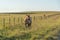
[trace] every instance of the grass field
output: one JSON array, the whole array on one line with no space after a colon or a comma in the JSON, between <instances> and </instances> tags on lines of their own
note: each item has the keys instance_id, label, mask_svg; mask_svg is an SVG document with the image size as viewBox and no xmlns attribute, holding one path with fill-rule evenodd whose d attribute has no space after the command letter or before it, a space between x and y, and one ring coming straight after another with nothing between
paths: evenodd
<instances>
[{"instance_id":1,"label":"grass field","mask_svg":"<svg viewBox=\"0 0 60 40\"><path fill-rule=\"evenodd\" d=\"M7 13L3 14L5 13L2 14L1 12L0 17L0 40L60 40L60 12L29 12L25 13L13 13L15 14L11 13L9 14ZM30 29L25 27L24 22L24 17L27 15L25 14L29 14L32 18L32 24ZM45 16L44 17L44 15L45 15Z\"/></svg>"}]
</instances>

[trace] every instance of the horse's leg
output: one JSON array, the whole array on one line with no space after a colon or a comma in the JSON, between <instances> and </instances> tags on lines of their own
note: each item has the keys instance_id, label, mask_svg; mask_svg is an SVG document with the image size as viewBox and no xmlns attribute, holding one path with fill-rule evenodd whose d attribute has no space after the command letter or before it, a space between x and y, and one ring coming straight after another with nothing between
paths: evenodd
<instances>
[{"instance_id":1,"label":"horse's leg","mask_svg":"<svg viewBox=\"0 0 60 40\"><path fill-rule=\"evenodd\" d=\"M28 24L26 22L25 25L26 29L28 26Z\"/></svg>"},{"instance_id":2,"label":"horse's leg","mask_svg":"<svg viewBox=\"0 0 60 40\"><path fill-rule=\"evenodd\" d=\"M31 24L32 23L28 24L28 27L31 28Z\"/></svg>"}]
</instances>

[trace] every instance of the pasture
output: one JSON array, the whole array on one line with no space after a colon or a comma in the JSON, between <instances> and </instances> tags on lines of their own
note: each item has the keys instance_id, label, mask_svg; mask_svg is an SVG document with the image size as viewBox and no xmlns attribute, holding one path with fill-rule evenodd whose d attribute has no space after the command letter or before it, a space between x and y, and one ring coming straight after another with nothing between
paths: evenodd
<instances>
[{"instance_id":1,"label":"pasture","mask_svg":"<svg viewBox=\"0 0 60 40\"><path fill-rule=\"evenodd\" d=\"M11 13L7 14L9 13L1 13L0 16L0 40L60 40L60 12L30 12L32 13L28 12L26 13L13 13L15 14ZM28 14L32 17L32 24L30 29L25 27L24 23L24 19L27 13Z\"/></svg>"}]
</instances>

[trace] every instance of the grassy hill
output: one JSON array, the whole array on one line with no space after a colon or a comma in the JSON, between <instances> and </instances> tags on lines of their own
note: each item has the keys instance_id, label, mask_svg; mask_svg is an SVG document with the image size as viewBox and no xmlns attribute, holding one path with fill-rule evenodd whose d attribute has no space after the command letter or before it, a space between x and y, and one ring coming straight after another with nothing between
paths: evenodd
<instances>
[{"instance_id":1,"label":"grassy hill","mask_svg":"<svg viewBox=\"0 0 60 40\"><path fill-rule=\"evenodd\" d=\"M1 13L0 16L0 40L59 40L60 38L60 12L26 12L22 13L8 13L10 14L6 13ZM24 18L26 14L29 14L32 18L32 25L30 29L25 27L24 22ZM45 16L44 17L44 15L45 15Z\"/></svg>"}]
</instances>

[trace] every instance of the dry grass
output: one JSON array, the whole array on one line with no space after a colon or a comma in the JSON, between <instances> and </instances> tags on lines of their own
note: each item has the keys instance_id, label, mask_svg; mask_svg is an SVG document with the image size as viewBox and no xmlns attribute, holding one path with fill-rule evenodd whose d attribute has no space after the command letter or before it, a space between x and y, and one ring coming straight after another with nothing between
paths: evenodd
<instances>
[{"instance_id":1,"label":"dry grass","mask_svg":"<svg viewBox=\"0 0 60 40\"><path fill-rule=\"evenodd\" d=\"M16 40L14 39L18 40L20 39L23 40L47 40L51 39L52 40L51 37L55 40L56 39L57 40L58 35L57 37L58 33L59 29L60 31L60 15L56 15L54 14L58 14L58 12L56 13L50 13L52 12L46 13L40 13L39 12L36 14L30 14L32 18L32 24L31 29L25 27L24 25L24 21L23 20L26 14L0 14L0 35L4 36L3 37L2 40L3 40L3 38L6 40L7 37L9 39L7 40L11 39L12 40ZM52 16L48 17L49 15L54 15ZM45 17L44 18L44 14L47 16ZM42 17L42 18L41 19L41 17ZM21 39L21 37L22 37L22 38Z\"/></svg>"}]
</instances>

